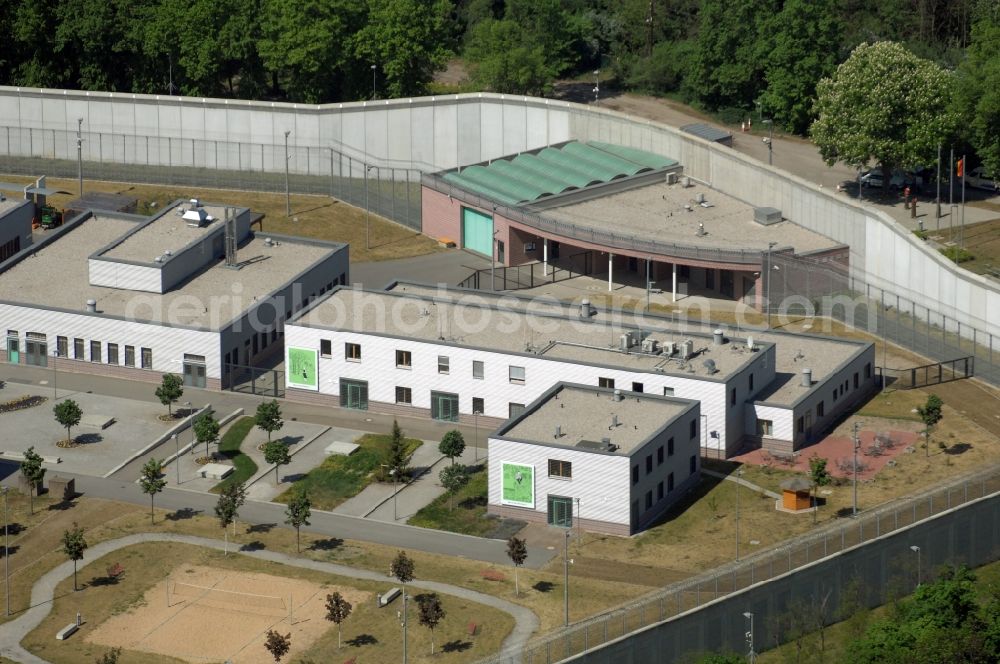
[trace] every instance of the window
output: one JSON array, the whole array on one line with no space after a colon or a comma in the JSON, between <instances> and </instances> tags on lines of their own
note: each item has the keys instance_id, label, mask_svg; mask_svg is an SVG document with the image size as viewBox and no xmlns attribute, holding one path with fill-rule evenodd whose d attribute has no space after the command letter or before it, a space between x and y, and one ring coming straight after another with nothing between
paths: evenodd
<instances>
[{"instance_id":1,"label":"window","mask_svg":"<svg viewBox=\"0 0 1000 664\"><path fill-rule=\"evenodd\" d=\"M397 386L395 389L395 403L400 404L408 405L412 404L412 390L408 387Z\"/></svg>"},{"instance_id":2,"label":"window","mask_svg":"<svg viewBox=\"0 0 1000 664\"><path fill-rule=\"evenodd\" d=\"M484 399L480 397L472 397L472 407L473 413L484 414Z\"/></svg>"},{"instance_id":3,"label":"window","mask_svg":"<svg viewBox=\"0 0 1000 664\"><path fill-rule=\"evenodd\" d=\"M395 350L395 360L397 368L412 368L412 356L411 351L399 350Z\"/></svg>"},{"instance_id":4,"label":"window","mask_svg":"<svg viewBox=\"0 0 1000 664\"><path fill-rule=\"evenodd\" d=\"M748 387L750 392L753 392L754 388L754 374L750 372L748 382Z\"/></svg>"},{"instance_id":5,"label":"window","mask_svg":"<svg viewBox=\"0 0 1000 664\"><path fill-rule=\"evenodd\" d=\"M68 357L68 338L61 336L57 336L57 346L56 351L58 357Z\"/></svg>"},{"instance_id":6,"label":"window","mask_svg":"<svg viewBox=\"0 0 1000 664\"><path fill-rule=\"evenodd\" d=\"M332 357L332 344L331 340L325 339L320 339L320 355L323 357Z\"/></svg>"},{"instance_id":7,"label":"window","mask_svg":"<svg viewBox=\"0 0 1000 664\"><path fill-rule=\"evenodd\" d=\"M358 410L368 410L368 385L367 381L360 381L345 379L340 379L340 390L339 401L341 407Z\"/></svg>"},{"instance_id":8,"label":"window","mask_svg":"<svg viewBox=\"0 0 1000 664\"><path fill-rule=\"evenodd\" d=\"M856 372L853 375L853 385L854 389L858 389L859 385L859 374L860 373Z\"/></svg>"},{"instance_id":9,"label":"window","mask_svg":"<svg viewBox=\"0 0 1000 664\"><path fill-rule=\"evenodd\" d=\"M509 410L509 418L513 418L517 417L523 413L525 409L524 404L510 402L508 410Z\"/></svg>"},{"instance_id":10,"label":"window","mask_svg":"<svg viewBox=\"0 0 1000 664\"><path fill-rule=\"evenodd\" d=\"M817 413L817 417L825 417L825 403L821 400L817 405L816 411Z\"/></svg>"},{"instance_id":11,"label":"window","mask_svg":"<svg viewBox=\"0 0 1000 664\"><path fill-rule=\"evenodd\" d=\"M652 453L646 456L645 462L646 470L646 474L651 473L653 468L653 458Z\"/></svg>"},{"instance_id":12,"label":"window","mask_svg":"<svg viewBox=\"0 0 1000 664\"><path fill-rule=\"evenodd\" d=\"M644 393L644 387L643 383L639 382L632 382L632 391L638 393Z\"/></svg>"},{"instance_id":13,"label":"window","mask_svg":"<svg viewBox=\"0 0 1000 664\"><path fill-rule=\"evenodd\" d=\"M667 481L667 491L669 495L674 489L674 473L672 472L668 474Z\"/></svg>"},{"instance_id":14,"label":"window","mask_svg":"<svg viewBox=\"0 0 1000 664\"><path fill-rule=\"evenodd\" d=\"M659 446L657 453L657 466L661 465L664 461L664 446Z\"/></svg>"},{"instance_id":15,"label":"window","mask_svg":"<svg viewBox=\"0 0 1000 664\"><path fill-rule=\"evenodd\" d=\"M664 484L662 481L657 484L657 501L661 500L664 496Z\"/></svg>"},{"instance_id":16,"label":"window","mask_svg":"<svg viewBox=\"0 0 1000 664\"><path fill-rule=\"evenodd\" d=\"M107 346L107 363L116 365L119 364L119 349L118 344L108 343Z\"/></svg>"},{"instance_id":17,"label":"window","mask_svg":"<svg viewBox=\"0 0 1000 664\"><path fill-rule=\"evenodd\" d=\"M349 361L360 362L361 360L361 348L360 344L347 342L345 345L345 360Z\"/></svg>"},{"instance_id":18,"label":"window","mask_svg":"<svg viewBox=\"0 0 1000 664\"><path fill-rule=\"evenodd\" d=\"M148 348L141 348L140 350L141 358L141 368L146 369L153 369L152 350Z\"/></svg>"},{"instance_id":19,"label":"window","mask_svg":"<svg viewBox=\"0 0 1000 664\"><path fill-rule=\"evenodd\" d=\"M835 403L837 399L838 393L839 392L835 389L832 393L832 401Z\"/></svg>"},{"instance_id":20,"label":"window","mask_svg":"<svg viewBox=\"0 0 1000 664\"><path fill-rule=\"evenodd\" d=\"M669 457L674 455L674 438L672 437L668 439L667 446L667 456Z\"/></svg>"},{"instance_id":21,"label":"window","mask_svg":"<svg viewBox=\"0 0 1000 664\"><path fill-rule=\"evenodd\" d=\"M125 345L125 366L131 367L135 367L135 351L134 346Z\"/></svg>"},{"instance_id":22,"label":"window","mask_svg":"<svg viewBox=\"0 0 1000 664\"><path fill-rule=\"evenodd\" d=\"M647 510L652 507L653 499L652 497L653 495L651 490L646 492L645 497L645 509Z\"/></svg>"},{"instance_id":23,"label":"window","mask_svg":"<svg viewBox=\"0 0 1000 664\"><path fill-rule=\"evenodd\" d=\"M693 440L697 437L698 433L698 424L697 420L691 420L689 427L689 438Z\"/></svg>"},{"instance_id":24,"label":"window","mask_svg":"<svg viewBox=\"0 0 1000 664\"><path fill-rule=\"evenodd\" d=\"M85 343L83 339L78 338L74 338L74 359L85 360Z\"/></svg>"},{"instance_id":25,"label":"window","mask_svg":"<svg viewBox=\"0 0 1000 664\"><path fill-rule=\"evenodd\" d=\"M705 277L706 289L711 290L715 289L715 269L705 269Z\"/></svg>"},{"instance_id":26,"label":"window","mask_svg":"<svg viewBox=\"0 0 1000 664\"><path fill-rule=\"evenodd\" d=\"M431 418L437 420L455 422L459 420L459 396L456 394L431 391Z\"/></svg>"},{"instance_id":27,"label":"window","mask_svg":"<svg viewBox=\"0 0 1000 664\"><path fill-rule=\"evenodd\" d=\"M482 361L474 360L472 364L472 374L474 379L478 379L480 380L484 379L484 362Z\"/></svg>"},{"instance_id":28,"label":"window","mask_svg":"<svg viewBox=\"0 0 1000 664\"><path fill-rule=\"evenodd\" d=\"M692 455L689 459L689 474L693 475L696 471L697 467L697 455Z\"/></svg>"},{"instance_id":29,"label":"window","mask_svg":"<svg viewBox=\"0 0 1000 664\"><path fill-rule=\"evenodd\" d=\"M736 390L734 387L731 391L730 398L730 405L735 407L736 403Z\"/></svg>"},{"instance_id":30,"label":"window","mask_svg":"<svg viewBox=\"0 0 1000 664\"><path fill-rule=\"evenodd\" d=\"M670 387L664 387L663 390L663 396L674 396L674 388Z\"/></svg>"},{"instance_id":31,"label":"window","mask_svg":"<svg viewBox=\"0 0 1000 664\"><path fill-rule=\"evenodd\" d=\"M865 379L869 379L871 376L871 363L866 363L865 368Z\"/></svg>"},{"instance_id":32,"label":"window","mask_svg":"<svg viewBox=\"0 0 1000 664\"><path fill-rule=\"evenodd\" d=\"M509 365L509 382L515 384L525 384L525 369L524 367Z\"/></svg>"},{"instance_id":33,"label":"window","mask_svg":"<svg viewBox=\"0 0 1000 664\"><path fill-rule=\"evenodd\" d=\"M604 388L613 389L615 386L615 380L612 378L603 377L599 377L598 381L599 387Z\"/></svg>"},{"instance_id":34,"label":"window","mask_svg":"<svg viewBox=\"0 0 1000 664\"><path fill-rule=\"evenodd\" d=\"M804 432L804 418L800 416L797 420L797 430L800 434Z\"/></svg>"},{"instance_id":35,"label":"window","mask_svg":"<svg viewBox=\"0 0 1000 664\"><path fill-rule=\"evenodd\" d=\"M638 484L639 480L639 467L640 466L636 465L632 467L632 484L634 485Z\"/></svg>"},{"instance_id":36,"label":"window","mask_svg":"<svg viewBox=\"0 0 1000 664\"><path fill-rule=\"evenodd\" d=\"M448 374L450 371L450 360L448 356L438 356L438 374Z\"/></svg>"},{"instance_id":37,"label":"window","mask_svg":"<svg viewBox=\"0 0 1000 664\"><path fill-rule=\"evenodd\" d=\"M548 459L548 477L568 478L566 479L572 478L572 462L553 459Z\"/></svg>"},{"instance_id":38,"label":"window","mask_svg":"<svg viewBox=\"0 0 1000 664\"><path fill-rule=\"evenodd\" d=\"M102 362L102 345L100 341L93 341L93 339L90 343L90 362Z\"/></svg>"},{"instance_id":39,"label":"window","mask_svg":"<svg viewBox=\"0 0 1000 664\"><path fill-rule=\"evenodd\" d=\"M773 436L773 421L764 419L757 419L757 428L756 426L758 436Z\"/></svg>"}]
</instances>

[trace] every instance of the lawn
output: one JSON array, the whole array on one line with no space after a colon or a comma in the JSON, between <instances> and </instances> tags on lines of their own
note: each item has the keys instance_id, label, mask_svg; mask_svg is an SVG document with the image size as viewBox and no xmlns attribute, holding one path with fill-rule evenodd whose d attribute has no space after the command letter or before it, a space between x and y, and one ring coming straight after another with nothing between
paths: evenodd
<instances>
[{"instance_id":1,"label":"lawn","mask_svg":"<svg viewBox=\"0 0 1000 664\"><path fill-rule=\"evenodd\" d=\"M489 519L486 514L488 483L487 470L485 464L471 469L469 482L452 496L447 493L439 497L419 511L407 522L411 525L484 537L494 537L499 523L496 519Z\"/></svg>"},{"instance_id":2,"label":"lawn","mask_svg":"<svg viewBox=\"0 0 1000 664\"><path fill-rule=\"evenodd\" d=\"M361 447L349 456L335 455L328 456L321 465L312 470L290 488L274 499L277 502L288 502L292 492L307 490L314 509L331 510L346 500L358 494L374 480L391 441L390 435L372 434L365 434L353 442ZM422 443L419 439L405 438L407 459Z\"/></svg>"},{"instance_id":3,"label":"lawn","mask_svg":"<svg viewBox=\"0 0 1000 664\"><path fill-rule=\"evenodd\" d=\"M254 417L244 416L235 421L223 436L219 444L219 454L233 462L235 469L227 478L212 488L212 492L219 493L225 488L233 485L245 483L257 472L258 468L254 460L240 450L241 444L254 426Z\"/></svg>"},{"instance_id":4,"label":"lawn","mask_svg":"<svg viewBox=\"0 0 1000 664\"><path fill-rule=\"evenodd\" d=\"M857 413L857 417L873 417L917 421L921 421L918 413L914 412L917 407L926 404L927 394L922 390L899 390L890 392L879 393L861 408Z\"/></svg>"},{"instance_id":5,"label":"lawn","mask_svg":"<svg viewBox=\"0 0 1000 664\"><path fill-rule=\"evenodd\" d=\"M371 248L367 250L365 240L366 218L365 210L326 196L292 194L291 199L292 217L285 216L285 198L283 194L252 191L240 191L178 186L159 186L86 180L84 190L125 194L138 199L140 212L152 212L175 200L197 198L210 202L241 205L266 215L262 224L264 232L299 236L350 243L351 262L386 260L434 253L441 250L436 241L413 230L391 222L374 214L370 215ZM77 192L76 180L49 178L46 184L51 188ZM50 204L62 208L77 196L60 194L48 197ZM16 175L2 175L4 181L28 184L34 179Z\"/></svg>"},{"instance_id":6,"label":"lawn","mask_svg":"<svg viewBox=\"0 0 1000 664\"><path fill-rule=\"evenodd\" d=\"M190 545L174 543L149 543L128 547L96 560L88 559L79 572L81 591L73 593L71 576L58 585L52 613L23 642L23 646L54 664L89 664L109 648L87 642L88 627L96 627L113 615L128 611L142 602L144 593L181 565L208 566L228 570L254 572L306 580L325 586L345 586L372 593L383 592L395 583L390 580L380 583L340 577L324 572L292 567L239 555L224 556L221 552ZM505 613L470 601L439 594L446 615L435 631L437 654L431 659L429 631L418 624L416 607L412 603L408 639L410 661L463 662L477 659L497 650L502 640L513 627L513 619ZM337 630L333 623L311 647L293 660L300 662L342 661L356 656L359 661L400 661L402 649L396 612L401 607L398 601L392 606L380 611L372 602L356 603L350 616L343 624L344 646L336 655ZM184 661L169 657L136 651L124 651L120 664L164 664ZM81 633L65 641L56 641L52 637L57 630L73 621L78 610L82 610L85 622ZM121 563L127 571L116 584L105 583L105 569L113 563ZM467 636L467 623L473 618L484 628L473 640Z\"/></svg>"}]
</instances>

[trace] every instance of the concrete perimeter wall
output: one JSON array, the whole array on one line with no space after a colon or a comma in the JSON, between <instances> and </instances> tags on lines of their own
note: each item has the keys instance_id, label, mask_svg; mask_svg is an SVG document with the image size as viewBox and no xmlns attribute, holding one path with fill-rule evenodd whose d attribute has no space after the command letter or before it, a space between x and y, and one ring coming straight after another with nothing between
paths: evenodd
<instances>
[{"instance_id":1,"label":"concrete perimeter wall","mask_svg":"<svg viewBox=\"0 0 1000 664\"><path fill-rule=\"evenodd\" d=\"M719 145L681 133L678 129L595 107L551 100L483 93L341 104L313 105L0 87L0 154L76 159L76 118L84 118L84 160L118 159L123 163L178 166L210 164L212 169L284 171L284 131L289 131L291 172L330 176L342 174L342 163L334 164L327 149L377 165L430 171L473 163L572 139L606 141L648 150L680 160L685 172L755 206L775 206L793 221L851 246L851 272L872 286L884 288L948 317L947 324L978 328L981 333L1000 334L1000 290L985 279L954 266L883 213Z\"/></svg>"}]
</instances>

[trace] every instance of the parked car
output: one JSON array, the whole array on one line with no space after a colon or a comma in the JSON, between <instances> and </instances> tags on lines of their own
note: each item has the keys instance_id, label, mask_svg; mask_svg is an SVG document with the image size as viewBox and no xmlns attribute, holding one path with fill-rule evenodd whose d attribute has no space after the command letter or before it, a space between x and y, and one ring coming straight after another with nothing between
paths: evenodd
<instances>
[{"instance_id":1,"label":"parked car","mask_svg":"<svg viewBox=\"0 0 1000 664\"><path fill-rule=\"evenodd\" d=\"M899 170L894 170L890 179L889 186L890 189L902 189L909 186L915 193L921 191L924 183L923 178L912 173ZM880 188L884 186L884 179L881 169L873 169L862 174L861 181L863 186L874 187Z\"/></svg>"},{"instance_id":2,"label":"parked car","mask_svg":"<svg viewBox=\"0 0 1000 664\"><path fill-rule=\"evenodd\" d=\"M970 171L966 176L966 181L969 186L990 191L998 191L998 185L996 180L989 174L984 166L980 166Z\"/></svg>"}]
</instances>

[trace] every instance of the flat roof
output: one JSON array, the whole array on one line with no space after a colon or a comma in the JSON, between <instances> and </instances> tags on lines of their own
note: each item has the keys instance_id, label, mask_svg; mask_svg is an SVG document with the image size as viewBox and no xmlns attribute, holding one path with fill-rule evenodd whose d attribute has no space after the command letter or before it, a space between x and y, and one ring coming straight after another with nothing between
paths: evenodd
<instances>
[{"instance_id":1,"label":"flat roof","mask_svg":"<svg viewBox=\"0 0 1000 664\"><path fill-rule=\"evenodd\" d=\"M534 211L542 217L588 229L606 232L610 229L664 243L729 250L766 251L771 241L777 243L775 250L793 248L797 254L836 247L841 243L787 220L769 225L755 223L753 206L692 180L692 186L686 187L680 182L673 184L663 182L630 189L580 202ZM699 195L703 196L707 207L698 202Z\"/></svg>"},{"instance_id":2,"label":"flat roof","mask_svg":"<svg viewBox=\"0 0 1000 664\"><path fill-rule=\"evenodd\" d=\"M201 206L212 219L201 226L190 226L179 214L193 206L190 202L184 201L176 204L158 213L154 218L143 222L119 242L100 255L104 258L111 258L153 264L155 258L168 251L177 255L183 248L222 226L225 213L225 206L209 205Z\"/></svg>"},{"instance_id":3,"label":"flat roof","mask_svg":"<svg viewBox=\"0 0 1000 664\"><path fill-rule=\"evenodd\" d=\"M88 257L142 223L134 219L106 214L95 214L76 226L67 228L57 237L34 247L30 254L0 274L0 301L32 306L85 312L87 299L96 299L98 313L136 320L217 330L303 272L311 265L341 246L283 238L272 247L265 246L263 237L256 237L238 249L237 261L244 265L238 270L226 268L222 259L178 287L164 294L118 289L89 285ZM162 247L150 248L153 255Z\"/></svg>"},{"instance_id":4,"label":"flat roof","mask_svg":"<svg viewBox=\"0 0 1000 664\"><path fill-rule=\"evenodd\" d=\"M671 421L694 407L695 401L624 392L620 401L615 401L614 390L562 383L531 407L497 437L591 451L606 451L627 455L646 442ZM607 451L602 444L603 438L609 438L615 449ZM558 438L555 427L560 429Z\"/></svg>"},{"instance_id":5,"label":"flat roof","mask_svg":"<svg viewBox=\"0 0 1000 664\"><path fill-rule=\"evenodd\" d=\"M714 126L704 123L691 123L680 127L681 131L695 135L710 141L717 142L732 138L732 133L718 128Z\"/></svg>"},{"instance_id":6,"label":"flat roof","mask_svg":"<svg viewBox=\"0 0 1000 664\"><path fill-rule=\"evenodd\" d=\"M4 200L0 201L0 218L9 211L25 202L24 198L13 199L7 196Z\"/></svg>"}]
</instances>

